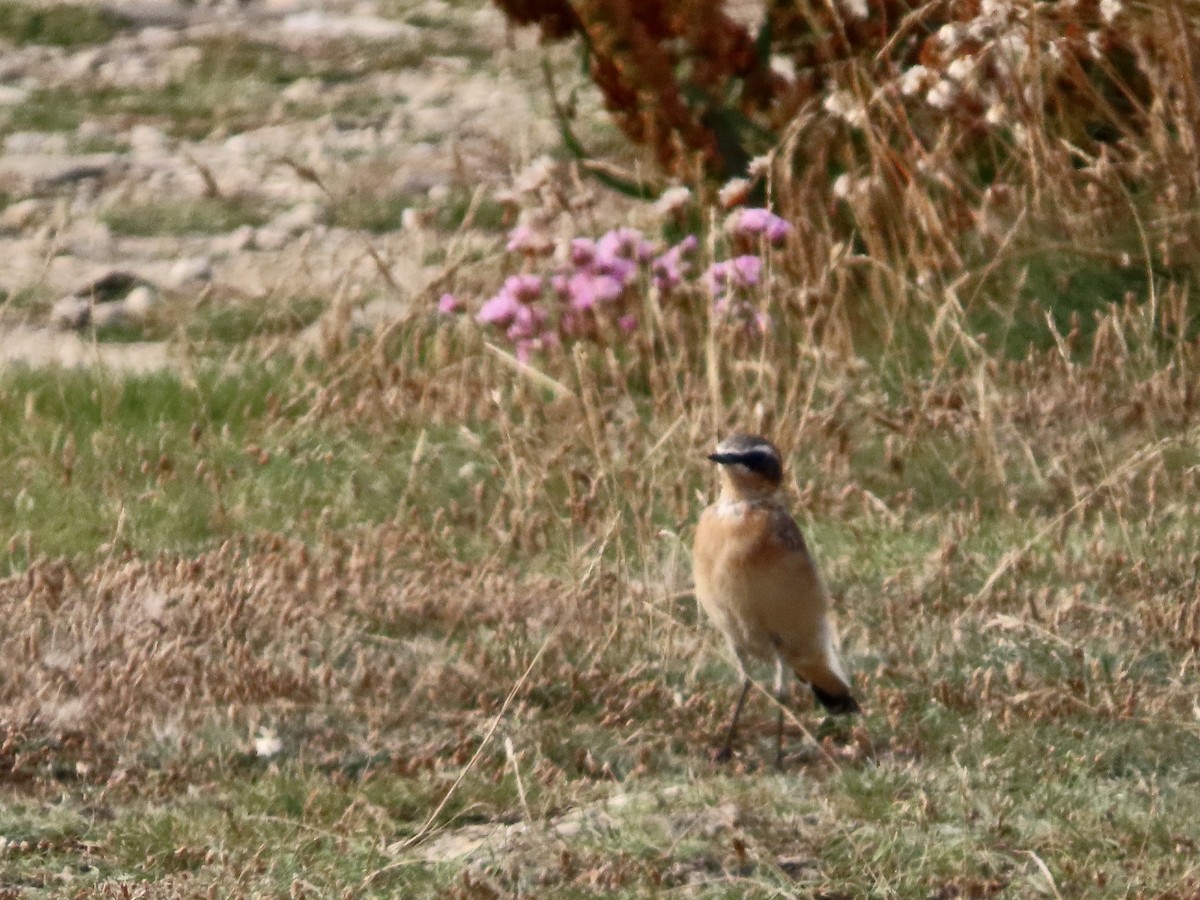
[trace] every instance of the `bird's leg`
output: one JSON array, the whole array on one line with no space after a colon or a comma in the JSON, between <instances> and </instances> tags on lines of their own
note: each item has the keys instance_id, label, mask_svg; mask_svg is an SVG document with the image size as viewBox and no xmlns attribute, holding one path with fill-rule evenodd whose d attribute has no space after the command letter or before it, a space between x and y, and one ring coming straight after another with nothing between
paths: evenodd
<instances>
[{"instance_id":1,"label":"bird's leg","mask_svg":"<svg viewBox=\"0 0 1200 900\"><path fill-rule=\"evenodd\" d=\"M776 769L783 770L783 751L782 747L784 726L785 673L784 663L782 657L777 657L776 662L775 694L778 705L776 760Z\"/></svg>"},{"instance_id":2,"label":"bird's leg","mask_svg":"<svg viewBox=\"0 0 1200 900\"><path fill-rule=\"evenodd\" d=\"M724 744L716 756L716 761L721 762L729 760L732 755L732 744L735 736L737 724L744 704L752 684L750 677L745 677L742 689L734 708Z\"/></svg>"}]
</instances>

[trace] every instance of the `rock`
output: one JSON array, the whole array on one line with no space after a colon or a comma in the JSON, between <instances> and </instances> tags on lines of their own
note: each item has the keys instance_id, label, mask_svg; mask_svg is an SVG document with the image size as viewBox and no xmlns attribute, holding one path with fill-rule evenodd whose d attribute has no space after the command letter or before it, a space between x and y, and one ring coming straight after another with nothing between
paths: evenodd
<instances>
[{"instance_id":1,"label":"rock","mask_svg":"<svg viewBox=\"0 0 1200 900\"><path fill-rule=\"evenodd\" d=\"M153 126L145 124L137 124L130 129L126 136L132 150L138 155L153 156L160 156L168 150L170 143L166 135L159 129Z\"/></svg>"},{"instance_id":2,"label":"rock","mask_svg":"<svg viewBox=\"0 0 1200 900\"><path fill-rule=\"evenodd\" d=\"M91 320L91 301L84 297L69 296L60 299L53 304L50 313L50 321L55 327L65 330L84 328Z\"/></svg>"},{"instance_id":3,"label":"rock","mask_svg":"<svg viewBox=\"0 0 1200 900\"><path fill-rule=\"evenodd\" d=\"M211 262L205 257L181 259L174 264L167 276L166 283L169 287L180 289L211 280L212 274Z\"/></svg>"},{"instance_id":4,"label":"rock","mask_svg":"<svg viewBox=\"0 0 1200 900\"><path fill-rule=\"evenodd\" d=\"M9 187L27 194L33 194L76 183L91 178L102 178L123 170L127 163L116 153L104 153L65 155L44 152L14 153L11 149L8 154L0 159L0 188ZM19 136L11 134L9 141Z\"/></svg>"},{"instance_id":5,"label":"rock","mask_svg":"<svg viewBox=\"0 0 1200 900\"><path fill-rule=\"evenodd\" d=\"M253 226L243 225L223 237L215 239L212 246L217 253L231 254L253 248L255 244L256 230Z\"/></svg>"},{"instance_id":6,"label":"rock","mask_svg":"<svg viewBox=\"0 0 1200 900\"><path fill-rule=\"evenodd\" d=\"M68 80L75 81L85 80L99 68L105 57L101 48L91 47L73 54L63 62L63 73Z\"/></svg>"},{"instance_id":7,"label":"rock","mask_svg":"<svg viewBox=\"0 0 1200 900\"><path fill-rule=\"evenodd\" d=\"M311 229L321 222L324 216L324 208L319 204L310 201L300 203L277 216L265 227L280 230L290 234L298 234Z\"/></svg>"},{"instance_id":8,"label":"rock","mask_svg":"<svg viewBox=\"0 0 1200 900\"><path fill-rule=\"evenodd\" d=\"M464 74L470 69L470 61L466 58L455 56L450 56L432 55L425 58L425 64L436 70L440 70L459 75Z\"/></svg>"},{"instance_id":9,"label":"rock","mask_svg":"<svg viewBox=\"0 0 1200 900\"><path fill-rule=\"evenodd\" d=\"M143 47L153 49L168 49L176 46L181 38L178 29L158 26L149 26L141 29L136 36L137 43Z\"/></svg>"},{"instance_id":10,"label":"rock","mask_svg":"<svg viewBox=\"0 0 1200 900\"><path fill-rule=\"evenodd\" d=\"M74 291L72 296L99 303L117 300L124 297L136 287L144 283L141 278L131 272L117 270L109 272Z\"/></svg>"},{"instance_id":11,"label":"rock","mask_svg":"<svg viewBox=\"0 0 1200 900\"><path fill-rule=\"evenodd\" d=\"M81 286L70 295L62 298L53 305L50 312L50 323L61 330L80 329L89 325L103 327L119 324L131 318L143 319L157 303L157 289L132 272L113 270Z\"/></svg>"},{"instance_id":12,"label":"rock","mask_svg":"<svg viewBox=\"0 0 1200 900\"><path fill-rule=\"evenodd\" d=\"M28 95L28 91L19 87L8 85L0 85L0 106L14 106L23 102Z\"/></svg>"},{"instance_id":13,"label":"rock","mask_svg":"<svg viewBox=\"0 0 1200 900\"><path fill-rule=\"evenodd\" d=\"M72 368L100 365L110 370L134 373L145 373L178 365L178 356L170 352L165 342L99 342L71 333L66 334L43 327L16 326L10 329L0 325L0 367L14 363L37 367L52 366Z\"/></svg>"},{"instance_id":14,"label":"rock","mask_svg":"<svg viewBox=\"0 0 1200 900\"><path fill-rule=\"evenodd\" d=\"M291 237L290 233L284 230L267 225L259 228L255 231L253 243L256 249L266 251L277 251L287 245Z\"/></svg>"},{"instance_id":15,"label":"rock","mask_svg":"<svg viewBox=\"0 0 1200 900\"><path fill-rule=\"evenodd\" d=\"M61 236L64 244L73 256L97 259L102 258L110 258L113 242L111 231L105 224L92 220L80 220L73 223Z\"/></svg>"},{"instance_id":16,"label":"rock","mask_svg":"<svg viewBox=\"0 0 1200 900\"><path fill-rule=\"evenodd\" d=\"M160 297L157 291L151 286L147 284L141 284L128 293L122 302L125 311L129 317L138 320L144 320L159 303Z\"/></svg>"},{"instance_id":17,"label":"rock","mask_svg":"<svg viewBox=\"0 0 1200 900\"><path fill-rule=\"evenodd\" d=\"M409 309L409 304L398 300L390 299L375 299L352 311L351 316L351 324L357 329L372 331L381 326L385 326L402 317Z\"/></svg>"},{"instance_id":18,"label":"rock","mask_svg":"<svg viewBox=\"0 0 1200 900\"><path fill-rule=\"evenodd\" d=\"M426 227L428 215L425 211L422 211L412 207L408 207L401 212L401 226L404 231L415 232L420 231Z\"/></svg>"},{"instance_id":19,"label":"rock","mask_svg":"<svg viewBox=\"0 0 1200 900\"><path fill-rule=\"evenodd\" d=\"M167 54L160 73L160 81L164 75L167 81L184 77L189 70L203 59L203 52L200 47L190 46L172 48Z\"/></svg>"},{"instance_id":20,"label":"rock","mask_svg":"<svg viewBox=\"0 0 1200 900\"><path fill-rule=\"evenodd\" d=\"M75 133L76 138L82 140L89 140L105 138L111 139L115 137L114 132L103 123L94 119L88 119L81 122Z\"/></svg>"},{"instance_id":21,"label":"rock","mask_svg":"<svg viewBox=\"0 0 1200 900\"><path fill-rule=\"evenodd\" d=\"M91 309L90 324L96 328L119 325L127 320L127 312L124 301L116 301L94 304Z\"/></svg>"},{"instance_id":22,"label":"rock","mask_svg":"<svg viewBox=\"0 0 1200 900\"><path fill-rule=\"evenodd\" d=\"M283 90L280 95L283 100L296 103L315 103L326 91L324 84L317 78L299 78Z\"/></svg>"},{"instance_id":23,"label":"rock","mask_svg":"<svg viewBox=\"0 0 1200 900\"><path fill-rule=\"evenodd\" d=\"M315 10L287 15L282 22L281 31L286 35L309 39L318 39L325 41L335 38L358 38L368 40L391 40L406 39L416 41L420 36L420 29L404 22L367 15L337 15Z\"/></svg>"},{"instance_id":24,"label":"rock","mask_svg":"<svg viewBox=\"0 0 1200 900\"><path fill-rule=\"evenodd\" d=\"M56 136L42 132L21 131L10 134L4 139L4 152L9 155L27 155L45 152L66 152L66 140L54 141Z\"/></svg>"},{"instance_id":25,"label":"rock","mask_svg":"<svg viewBox=\"0 0 1200 900\"><path fill-rule=\"evenodd\" d=\"M22 231L37 223L38 219L44 216L48 208L44 201L34 198L29 198L12 204L0 211L0 231Z\"/></svg>"}]
</instances>

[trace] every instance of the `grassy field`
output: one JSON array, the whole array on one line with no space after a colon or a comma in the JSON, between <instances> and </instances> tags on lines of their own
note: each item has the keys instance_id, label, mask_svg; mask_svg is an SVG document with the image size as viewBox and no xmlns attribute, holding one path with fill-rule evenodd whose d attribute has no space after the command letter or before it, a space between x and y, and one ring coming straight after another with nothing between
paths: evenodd
<instances>
[{"instance_id":1,"label":"grassy field","mask_svg":"<svg viewBox=\"0 0 1200 900\"><path fill-rule=\"evenodd\" d=\"M1059 227L1083 202L1067 190L1046 200L1031 189L1000 248L965 256L960 273L924 277L844 246L819 278L807 234L770 255L773 275L753 292L773 327L753 336L718 320L704 292L638 293L640 329L620 341L607 334L517 361L506 342L468 317L440 316L424 294L396 324L363 332L329 303L319 346L289 342L317 317L321 298L198 303L187 320L145 326L176 348L179 365L154 374L10 367L0 372L0 611L0 897L350 896L1200 897L1200 394L1190 255L1178 249L1165 261L1157 240L1200 235L1195 213L1136 197L1137 230L1104 225L1131 216L1121 200L1067 234ZM734 428L769 433L786 453L788 496L834 594L846 658L866 714L848 725L827 723L799 684L790 697L783 770L774 768L775 705L764 691L752 695L732 762L711 761L737 688L734 666L690 594L689 546L695 519L715 489L707 451ZM432 225L446 237L448 280L474 305L523 265L515 256L454 249L465 227L501 245L500 207L452 196ZM183 202L112 218L113 230L218 231L249 220L237 204ZM300 63L213 43L222 78L256 78ZM394 218L386 197L364 212L347 196L334 213L369 243ZM646 211L581 207L575 234L593 234ZM0 18L34 37L57 33L7 5ZM581 192L578 173L565 173L561 192Z\"/></svg>"}]
</instances>

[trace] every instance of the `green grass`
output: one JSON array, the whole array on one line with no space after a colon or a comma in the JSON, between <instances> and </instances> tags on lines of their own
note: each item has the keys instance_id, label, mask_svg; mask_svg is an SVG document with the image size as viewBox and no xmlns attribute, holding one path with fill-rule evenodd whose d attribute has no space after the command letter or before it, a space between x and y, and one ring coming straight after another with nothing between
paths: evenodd
<instances>
[{"instance_id":1,"label":"green grass","mask_svg":"<svg viewBox=\"0 0 1200 900\"><path fill-rule=\"evenodd\" d=\"M286 302L271 301L230 302L207 305L185 323L184 332L189 340L202 343L213 342L218 344L235 345L254 338L293 334L312 324L328 306L328 299L301 295Z\"/></svg>"},{"instance_id":2,"label":"green grass","mask_svg":"<svg viewBox=\"0 0 1200 900\"><path fill-rule=\"evenodd\" d=\"M100 134L94 134L81 137L77 135L70 139L69 146L70 152L79 154L110 153L124 154L130 152L129 142L116 135Z\"/></svg>"},{"instance_id":3,"label":"green grass","mask_svg":"<svg viewBox=\"0 0 1200 900\"><path fill-rule=\"evenodd\" d=\"M404 41L365 45L349 39L321 43L319 50L295 52L240 36L230 35L199 40L200 57L195 65L160 89L143 90L106 86L100 87L78 86L35 89L0 120L0 133L24 130L49 131L74 131L87 118L104 118L119 124L149 121L174 136L199 140L219 128L234 133L286 118L312 118L333 112L359 118L377 118L388 113L392 107L361 91L349 91L332 106L326 103L311 105L282 102L278 92L301 78L317 79L327 85L353 86L366 74L419 67L438 46L438 41L415 47Z\"/></svg>"},{"instance_id":4,"label":"green grass","mask_svg":"<svg viewBox=\"0 0 1200 900\"><path fill-rule=\"evenodd\" d=\"M13 0L4 0L0 5L0 36L17 45L32 44L50 45L68 48L106 42L130 24L127 19L111 11L89 4L56 4L45 6Z\"/></svg>"},{"instance_id":5,"label":"green grass","mask_svg":"<svg viewBox=\"0 0 1200 900\"><path fill-rule=\"evenodd\" d=\"M1181 498L1197 454L1182 444L1163 458L1157 507L1137 488L1055 525L1074 496L1036 482L1021 454L1001 459L1011 503L972 512L971 500L998 490L977 443L946 438L927 422L899 468L886 465L883 429L854 414L846 469L825 457L843 439L817 425L791 461L810 493L799 515L834 593L867 714L858 728L825 728L799 686L789 703L802 727L827 738L819 748L791 724L784 772L771 769L774 710L753 694L732 766L709 762L737 679L691 597L678 597L668 561L709 482L701 453L667 452L678 467L647 470L636 430L653 428L661 411L647 405L610 446L638 450L621 474L590 488L572 412L535 393L502 416L430 416L420 405L453 382L458 365L407 333L371 379L342 381L321 363L251 362L243 357L177 374L118 378L93 373L8 371L0 382L0 463L12 474L0 503L0 538L11 538L11 584L55 582L37 558L68 556L74 571L105 573L62 587L49 616L99 627L157 584L166 599L159 630L128 630L109 660L94 660L104 697L149 690L120 740L98 725L90 744L22 735L15 745L26 780L6 788L0 831L12 839L0 887L45 890L106 890L124 879L277 895L301 879L315 895L430 896L468 882L502 893L647 896L663 890L750 896L1186 896L1200 885L1196 732L1190 688L1179 678L1187 635L1161 616L1186 597L1199 547L1200 512ZM1094 460L1072 459L1070 479L1098 479L1148 434L1117 416ZM199 692L175 727L151 676ZM285 749L271 760L253 757L249 738L262 725L277 729ZM1077 428L1063 423L1034 448L1046 467ZM480 850L433 858L477 825ZM856 498L852 485L886 499L899 522ZM333 411L313 416L325 388L346 392ZM530 673L489 739L491 721L527 668ZM297 542L308 546L314 582L294 568ZM412 355L443 370L416 386ZM225 661L197 680L190 667L216 653ZM566 512L591 492L598 516ZM104 588L130 567L139 573L127 589ZM172 619L210 604L218 619ZM1015 547L1023 550L1006 574L991 578ZM23 617L51 602L35 592ZM429 835L420 830L444 798ZM115 599L88 605L102 588Z\"/></svg>"},{"instance_id":6,"label":"green grass","mask_svg":"<svg viewBox=\"0 0 1200 900\"><path fill-rule=\"evenodd\" d=\"M468 214L471 214L470 227L478 231L499 233L507 229L504 207L489 197L482 197L472 212L471 206L473 197L470 192L460 189L452 192L450 197L438 206L436 213L436 224L444 230L451 231L459 229L463 224Z\"/></svg>"},{"instance_id":7,"label":"green grass","mask_svg":"<svg viewBox=\"0 0 1200 900\"><path fill-rule=\"evenodd\" d=\"M239 882L256 892L283 893L296 878L326 895L351 886L358 896L429 895L471 871L476 880L514 892L532 880L542 891L650 895L648 888L707 883L712 891L760 897L796 892L853 896L929 896L955 887L970 894L1123 896L1140 890L1185 891L1197 875L1190 857L1198 836L1191 810L1200 799L1200 783L1188 773L1199 742L1179 729L1157 729L1151 742L1135 727L1101 738L1085 724L1004 730L940 711L923 726L947 748L828 771L818 778L767 772L719 774L700 764L690 771L662 772L574 795L532 787L527 799L536 817L502 855L499 832L471 855L442 862L424 859L422 846L395 854L381 848L406 836L385 823L418 823L451 786L448 776L399 777L382 768L360 777L334 780L311 762L246 760L226 751L207 772L203 789L179 796L172 803L98 801L104 815L74 799L47 810L7 803L0 824L11 841L27 841L40 851L8 852L7 884L38 880L67 866L78 884L94 884L125 871L155 881L187 874L201 885ZM515 782L499 761L486 767L494 776L468 775L444 813L449 832L476 823L528 823ZM570 839L555 838L551 827L574 808L592 810ZM1142 761L1141 769L1111 771L1096 759L1124 752ZM552 731L570 740L570 719ZM605 805L604 796L624 798L619 805Z\"/></svg>"},{"instance_id":8,"label":"green grass","mask_svg":"<svg viewBox=\"0 0 1200 900\"><path fill-rule=\"evenodd\" d=\"M376 232L398 231L402 224L402 215L406 209L424 206L425 200L422 195L407 191L377 193L365 190L349 192L335 202L330 212L331 224L339 227Z\"/></svg>"},{"instance_id":9,"label":"green grass","mask_svg":"<svg viewBox=\"0 0 1200 900\"><path fill-rule=\"evenodd\" d=\"M103 118L118 123L145 122L154 124L174 136L198 140L220 127L233 133L277 121L285 110L278 92L294 81L308 76L333 84L360 77L364 72L413 66L421 61L408 50L374 50L365 54L357 45L336 43L326 48L322 57L312 59L242 37L222 37L201 41L199 62L160 89L141 90L107 86L99 87L78 86L36 89L9 111L1 127L4 131L75 131L84 119ZM289 116L317 116L330 111L325 108L301 109L293 105L287 111Z\"/></svg>"},{"instance_id":10,"label":"green grass","mask_svg":"<svg viewBox=\"0 0 1200 900\"><path fill-rule=\"evenodd\" d=\"M102 118L119 125L137 122L150 122L173 136L199 140L215 131L238 132L284 119L311 118L332 113L359 119L375 120L387 115L393 107L366 91L353 89L365 74L418 68L433 54L457 54L480 66L491 59L491 51L474 40L474 33L460 29L435 29L420 43L405 41L364 43L349 39L332 40L294 51L239 35L224 35L197 40L200 56L196 63L161 89L143 90L122 87L78 85L32 90L27 97L0 117L0 134L24 130L74 132L85 119ZM46 42L71 44L105 41L123 20L87 7L55 6L41 12L21 3L0 3L0 34L7 33L20 44L39 34ZM302 78L315 79L328 86L351 88L334 101L309 104L281 101L279 91Z\"/></svg>"},{"instance_id":11,"label":"green grass","mask_svg":"<svg viewBox=\"0 0 1200 900\"><path fill-rule=\"evenodd\" d=\"M168 201L158 201L110 207L102 213L101 219L115 234L141 236L204 234L222 234L244 225L259 226L270 217L260 201L249 198L197 198Z\"/></svg>"},{"instance_id":12,"label":"green grass","mask_svg":"<svg viewBox=\"0 0 1200 900\"><path fill-rule=\"evenodd\" d=\"M305 294L286 298L273 297L261 298L221 297L182 310L159 307L146 321L125 321L93 330L91 336L101 342L177 341L201 358L209 359L243 349L246 345L294 336L315 322L328 307L329 299Z\"/></svg>"},{"instance_id":13,"label":"green grass","mask_svg":"<svg viewBox=\"0 0 1200 900\"><path fill-rule=\"evenodd\" d=\"M1146 269L1138 262L1137 245L1132 240L1127 245L1132 263L1123 266L1116 261L1115 250L1108 259L1085 253L1075 254L1064 248L1037 250L1010 268L1013 277L1001 279L1000 297L1010 289L1019 300L1015 305L1000 301L972 317L972 329L988 335L994 349L1012 357L1020 357L1033 348L1044 350L1054 346L1054 337L1047 325L1048 319L1059 334L1064 336L1075 330L1084 338L1078 346L1086 347L1095 329L1098 317L1113 305L1123 305L1130 296L1138 303L1146 302L1149 292Z\"/></svg>"},{"instance_id":14,"label":"green grass","mask_svg":"<svg viewBox=\"0 0 1200 900\"><path fill-rule=\"evenodd\" d=\"M235 534L276 529L312 536L326 529L385 521L396 513L396 500L409 484L408 461L416 435L394 434L384 438L372 429L293 430L302 405L278 413L271 410L293 397L299 375L275 364L224 374L211 364L187 379L166 373L119 380L94 372L12 370L0 379L0 458L11 475L0 497L0 539L12 550L5 567L22 566L31 554L88 558L126 546L139 553L194 550ZM455 492L453 473L438 468L439 478L416 486L417 494ZM69 475L63 461L68 442L76 448ZM194 425L200 438L191 440Z\"/></svg>"},{"instance_id":15,"label":"green grass","mask_svg":"<svg viewBox=\"0 0 1200 900\"><path fill-rule=\"evenodd\" d=\"M12 107L3 118L3 128L4 132L33 131L60 132L74 132L84 119L91 104L92 92L71 90L64 88L51 89L39 88L30 92L22 102Z\"/></svg>"},{"instance_id":16,"label":"green grass","mask_svg":"<svg viewBox=\"0 0 1200 900\"><path fill-rule=\"evenodd\" d=\"M12 312L20 314L27 314L33 312L42 312L48 310L53 298L51 292L42 286L31 286L12 291L0 288L0 316L5 312Z\"/></svg>"},{"instance_id":17,"label":"green grass","mask_svg":"<svg viewBox=\"0 0 1200 900\"><path fill-rule=\"evenodd\" d=\"M377 193L365 189L353 190L338 198L331 211L332 223L341 227L376 232L387 232L401 229L404 210L411 209L427 215L431 224L444 231L455 231L463 225L469 212L472 216L470 225L475 231L497 233L506 230L504 207L489 198L483 198L471 213L472 195L470 191L459 188L452 191L447 199L435 205L424 194L405 190Z\"/></svg>"}]
</instances>

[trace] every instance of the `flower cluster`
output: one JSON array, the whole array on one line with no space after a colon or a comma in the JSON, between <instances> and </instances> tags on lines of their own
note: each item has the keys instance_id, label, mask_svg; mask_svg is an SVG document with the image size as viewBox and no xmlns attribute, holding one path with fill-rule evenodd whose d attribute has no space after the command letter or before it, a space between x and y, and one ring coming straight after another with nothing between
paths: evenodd
<instances>
[{"instance_id":1,"label":"flower cluster","mask_svg":"<svg viewBox=\"0 0 1200 900\"><path fill-rule=\"evenodd\" d=\"M790 224L767 209L739 207L724 222L730 245L740 252L701 271L694 265L699 239L691 234L671 246L651 239L635 228L621 227L595 237L575 237L547 250L540 230L519 224L509 235L507 251L523 256L527 269L548 265L548 270L511 275L477 310L474 321L487 328L503 332L519 360L527 361L534 353L577 339L598 339L637 331L645 291L654 289L660 298L694 293L711 299L715 315L752 322L761 330L765 322L754 302L755 290L763 279L766 248L783 244L791 230ZM443 294L438 303L438 313L450 317L464 311L464 305L452 294ZM677 191L668 207L674 208L684 199Z\"/></svg>"},{"instance_id":2,"label":"flower cluster","mask_svg":"<svg viewBox=\"0 0 1200 900\"><path fill-rule=\"evenodd\" d=\"M764 208L742 208L734 212L726 222L726 230L736 238L745 240L763 238L774 247L782 245L793 229L790 223Z\"/></svg>"}]
</instances>

